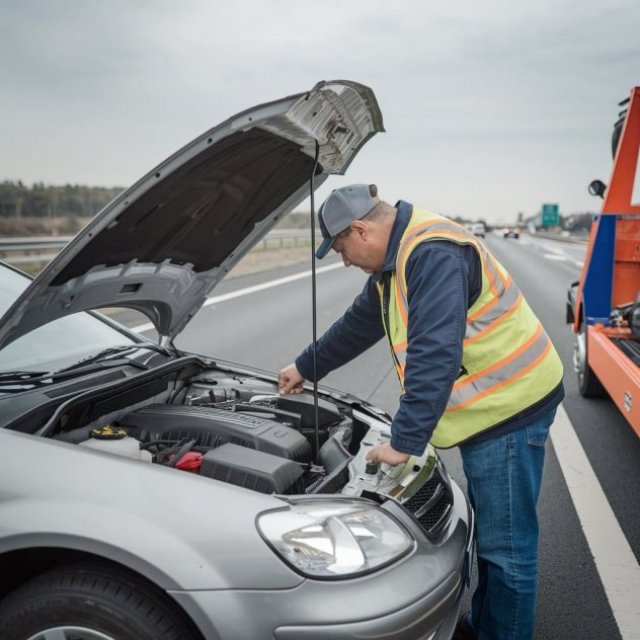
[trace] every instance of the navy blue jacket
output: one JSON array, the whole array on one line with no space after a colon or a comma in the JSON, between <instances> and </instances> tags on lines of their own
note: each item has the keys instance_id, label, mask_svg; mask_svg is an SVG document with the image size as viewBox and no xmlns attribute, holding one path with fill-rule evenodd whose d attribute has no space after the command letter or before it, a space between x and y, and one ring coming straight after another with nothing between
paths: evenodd
<instances>
[{"instance_id":1,"label":"navy blue jacket","mask_svg":"<svg viewBox=\"0 0 640 640\"><path fill-rule=\"evenodd\" d=\"M404 382L405 392L400 399L400 406L393 420L391 446L400 452L421 455L437 423L444 411L454 383L460 372L467 312L480 294L482 283L480 260L473 246L438 240L419 244L411 254L407 263L408 315L408 344ZM363 289L343 316L334 323L317 342L316 369L318 380L356 357L385 336L376 282L389 277L394 270L399 243L412 214L412 204L401 201L396 204L397 212L382 270L370 276ZM564 394L561 383L553 392L531 407L468 441L478 441L528 425L559 404ZM301 375L308 380L314 380L312 347L310 346L297 358L295 363Z\"/></svg>"}]
</instances>

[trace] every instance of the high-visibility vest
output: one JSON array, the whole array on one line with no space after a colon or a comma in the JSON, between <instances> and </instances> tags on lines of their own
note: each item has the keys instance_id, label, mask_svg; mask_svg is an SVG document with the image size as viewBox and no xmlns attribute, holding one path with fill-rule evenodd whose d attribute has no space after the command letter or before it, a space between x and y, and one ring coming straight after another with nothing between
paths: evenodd
<instances>
[{"instance_id":1,"label":"high-visibility vest","mask_svg":"<svg viewBox=\"0 0 640 640\"><path fill-rule=\"evenodd\" d=\"M439 448L452 447L512 417L535 404L556 388L562 380L563 368L559 357L543 327L504 268L469 231L445 217L414 209L407 227L399 243L395 271L388 280L378 283L384 327L390 342L393 357L403 393L408 333L408 294L405 268L413 250L421 243L437 240L445 240L474 247L480 259L482 274L481 292L467 313L461 372L454 384L447 406L432 435L430 443Z\"/></svg>"}]
</instances>

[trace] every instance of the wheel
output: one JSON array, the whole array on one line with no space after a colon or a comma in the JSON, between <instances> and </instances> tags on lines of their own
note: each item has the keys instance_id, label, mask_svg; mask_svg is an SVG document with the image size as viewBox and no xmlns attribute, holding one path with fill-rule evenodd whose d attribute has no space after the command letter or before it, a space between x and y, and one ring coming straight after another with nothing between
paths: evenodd
<instances>
[{"instance_id":1,"label":"wheel","mask_svg":"<svg viewBox=\"0 0 640 640\"><path fill-rule=\"evenodd\" d=\"M200 637L192 631L175 604L165 596L136 577L108 566L82 564L49 571L24 584L6 597L0 604L0 637L4 640L196 640Z\"/></svg>"},{"instance_id":2,"label":"wheel","mask_svg":"<svg viewBox=\"0 0 640 640\"><path fill-rule=\"evenodd\" d=\"M580 394L584 397L604 397L606 394L604 387L588 364L586 322L582 321L579 332L575 337L573 355L573 359L574 369L577 375L578 386Z\"/></svg>"}]
</instances>

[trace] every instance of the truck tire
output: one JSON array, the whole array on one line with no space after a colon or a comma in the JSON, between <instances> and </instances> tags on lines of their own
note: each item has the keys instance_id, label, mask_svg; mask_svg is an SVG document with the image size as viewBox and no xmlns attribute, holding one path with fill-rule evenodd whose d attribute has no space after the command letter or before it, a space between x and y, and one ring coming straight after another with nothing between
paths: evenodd
<instances>
[{"instance_id":1,"label":"truck tire","mask_svg":"<svg viewBox=\"0 0 640 640\"><path fill-rule=\"evenodd\" d=\"M5 597L0 604L0 637L4 640L45 640L49 638L81 640L201 640L200 635L193 631L175 604L159 590L155 589L135 576L107 565L83 563L49 571L27 582Z\"/></svg>"},{"instance_id":2,"label":"truck tire","mask_svg":"<svg viewBox=\"0 0 640 640\"><path fill-rule=\"evenodd\" d=\"M604 387L591 368L588 363L588 350L586 328L586 322L582 321L579 332L575 335L573 358L574 369L576 373L579 391L583 397L592 398L605 397L607 393Z\"/></svg>"}]
</instances>

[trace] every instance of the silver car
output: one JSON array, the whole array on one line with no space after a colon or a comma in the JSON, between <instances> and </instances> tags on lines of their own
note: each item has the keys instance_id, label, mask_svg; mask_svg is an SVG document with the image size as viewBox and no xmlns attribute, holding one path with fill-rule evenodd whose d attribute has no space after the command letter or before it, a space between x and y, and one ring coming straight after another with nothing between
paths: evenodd
<instances>
[{"instance_id":1,"label":"silver car","mask_svg":"<svg viewBox=\"0 0 640 640\"><path fill-rule=\"evenodd\" d=\"M377 407L337 390L280 397L275 376L177 350L172 342L227 272L283 216L332 173L343 173L366 140L384 128L373 91L352 81L319 83L312 90L242 112L185 146L108 205L33 281L6 265L0 265L0 632L1 640L165 640L448 639L453 634L470 568L472 515L466 499L431 448L398 468L366 464L366 450L389 439L391 418ZM160 339L154 343L93 310L110 305L143 311L156 328Z\"/></svg>"}]
</instances>

